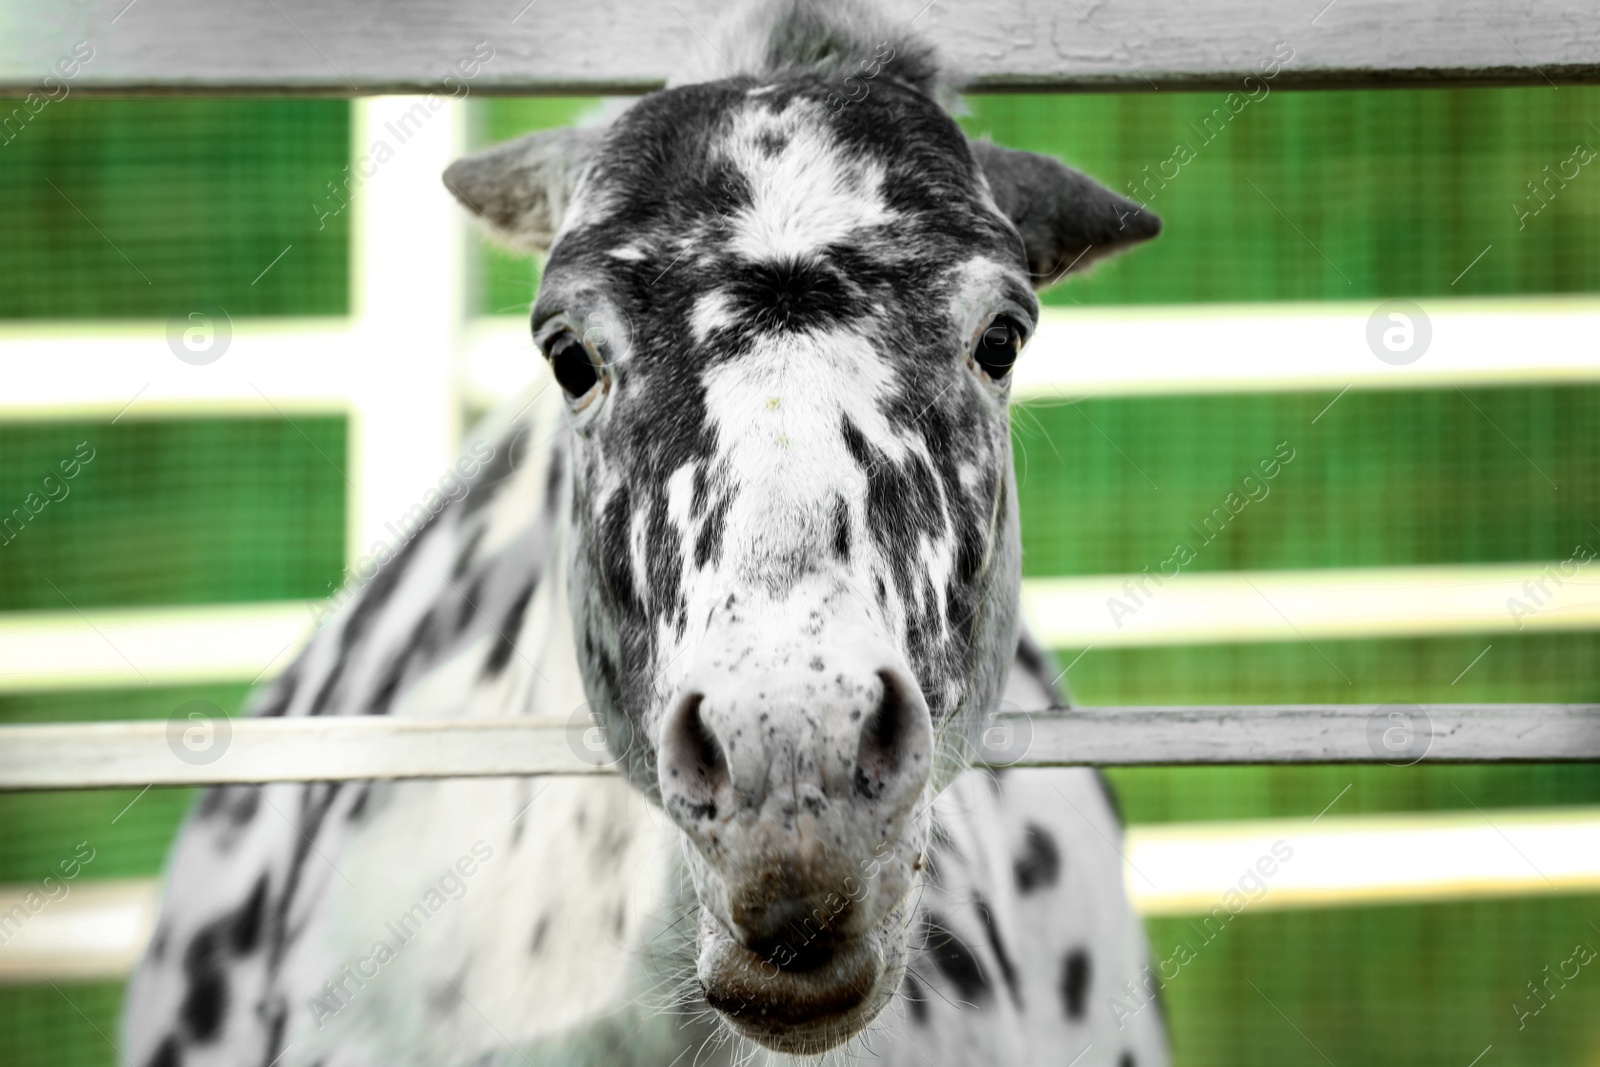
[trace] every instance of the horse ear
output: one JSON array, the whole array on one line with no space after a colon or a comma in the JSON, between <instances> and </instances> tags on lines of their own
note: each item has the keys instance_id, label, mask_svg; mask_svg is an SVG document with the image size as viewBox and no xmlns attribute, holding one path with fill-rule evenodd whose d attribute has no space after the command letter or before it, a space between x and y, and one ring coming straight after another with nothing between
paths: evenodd
<instances>
[{"instance_id":1,"label":"horse ear","mask_svg":"<svg viewBox=\"0 0 1600 1067\"><path fill-rule=\"evenodd\" d=\"M1158 235L1161 225L1159 218L1133 201L1108 190L1085 175L1047 156L1004 148L985 141L971 141L974 156L987 179L998 207L1014 224L1023 238L1034 289L1045 289L1069 273L1078 273L1094 262Z\"/></svg>"},{"instance_id":2,"label":"horse ear","mask_svg":"<svg viewBox=\"0 0 1600 1067\"><path fill-rule=\"evenodd\" d=\"M542 130L454 162L444 171L443 182L464 206L480 218L504 243L523 251L546 251L555 238L587 162L593 157L607 131L602 125Z\"/></svg>"}]
</instances>

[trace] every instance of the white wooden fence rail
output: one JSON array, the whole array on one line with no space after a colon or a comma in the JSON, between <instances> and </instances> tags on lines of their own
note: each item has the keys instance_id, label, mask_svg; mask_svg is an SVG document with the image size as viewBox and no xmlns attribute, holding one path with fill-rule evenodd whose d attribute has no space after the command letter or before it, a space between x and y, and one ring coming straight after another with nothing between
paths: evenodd
<instances>
[{"instance_id":1,"label":"white wooden fence rail","mask_svg":"<svg viewBox=\"0 0 1600 1067\"><path fill-rule=\"evenodd\" d=\"M567 719L430 720L358 717L215 720L198 726L186 720L0 726L0 790L132 787L224 783L613 773L615 762L590 721L581 713ZM1421 705L1398 703L1381 705L1080 708L1067 712L991 714L974 761L991 766L1316 763L1517 762L1600 761L1600 704Z\"/></svg>"},{"instance_id":2,"label":"white wooden fence rail","mask_svg":"<svg viewBox=\"0 0 1600 1067\"><path fill-rule=\"evenodd\" d=\"M395 0L383 4L313 0L250 0L222 5L201 0L94 0L78 3L3 0L0 4L0 91L35 87L80 40L92 42L93 56L72 79L75 92L316 92L340 95L420 91L496 93L638 93L660 85L678 58L704 45L725 5L718 0ZM1593 80L1600 75L1600 8L1590 0L1219 0L1199 4L1174 0L986 0L880 0L893 18L937 40L969 88L991 90L1140 90L1191 88L1240 89L1243 77L1274 71L1273 87L1396 84L1546 84Z\"/></svg>"}]
</instances>

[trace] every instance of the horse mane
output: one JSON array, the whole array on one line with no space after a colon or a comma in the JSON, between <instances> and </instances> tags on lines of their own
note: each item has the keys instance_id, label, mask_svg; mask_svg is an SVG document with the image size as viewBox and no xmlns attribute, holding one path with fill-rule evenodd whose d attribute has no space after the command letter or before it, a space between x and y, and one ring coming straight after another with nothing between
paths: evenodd
<instances>
[{"instance_id":1,"label":"horse mane","mask_svg":"<svg viewBox=\"0 0 1600 1067\"><path fill-rule=\"evenodd\" d=\"M890 19L884 12L856 0L760 0L744 4L711 35L714 42L682 77L673 78L673 85L741 76L763 79L793 72L809 72L840 81L878 66L876 77L891 77L938 100L947 96L949 79L934 46L915 32L907 22Z\"/></svg>"}]
</instances>

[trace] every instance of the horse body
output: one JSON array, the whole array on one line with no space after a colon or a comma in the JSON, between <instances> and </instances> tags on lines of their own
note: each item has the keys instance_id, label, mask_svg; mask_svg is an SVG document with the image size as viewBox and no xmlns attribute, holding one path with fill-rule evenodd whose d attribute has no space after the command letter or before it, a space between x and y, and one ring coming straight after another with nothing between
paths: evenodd
<instances>
[{"instance_id":1,"label":"horse body","mask_svg":"<svg viewBox=\"0 0 1600 1067\"><path fill-rule=\"evenodd\" d=\"M508 238L555 247L533 318L554 376L482 429L467 450L483 469L378 569L253 706L255 715L546 716L572 723L575 746L597 720L620 777L243 786L208 791L175 846L161 921L127 995L126 1052L138 1067L738 1062L825 1053L835 1062L1164 1064L1160 1011L1149 1009L1144 937L1123 890L1117 815L1097 776L1087 769L962 771L984 709L1002 697L1025 709L1058 704L1046 660L1016 629L1016 506L1004 412L1006 376L1036 313L1025 271L1058 275L1088 255L1151 235L1149 219L1059 165L964 142L933 102L932 59L907 38L877 55L880 100L838 126L824 71L785 59L821 28L853 59L860 28L831 9L792 4L761 22L780 58L768 77L681 87L642 101L610 131L549 133L451 168L452 190ZM1033 213L1041 178L1074 193ZM883 153L865 152L888 117L900 123Z\"/></svg>"}]
</instances>

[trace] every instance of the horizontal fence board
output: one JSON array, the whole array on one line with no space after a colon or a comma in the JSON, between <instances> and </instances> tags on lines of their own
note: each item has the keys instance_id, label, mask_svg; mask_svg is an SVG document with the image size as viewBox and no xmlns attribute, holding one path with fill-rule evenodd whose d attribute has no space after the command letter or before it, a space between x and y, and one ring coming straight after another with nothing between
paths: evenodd
<instances>
[{"instance_id":1,"label":"horizontal fence board","mask_svg":"<svg viewBox=\"0 0 1600 1067\"><path fill-rule=\"evenodd\" d=\"M1536 606L1525 586L1531 581L1549 581L1541 563L1482 564L1196 572L1163 578L1140 574L1025 578L1022 587L1022 609L1036 639L1049 648L1126 647L1229 642L1345 640L1371 637L1600 629L1600 578L1568 577ZM1193 543L1202 547L1221 533L1222 523L1214 514L1201 517ZM1223 520L1231 513L1219 504Z\"/></svg>"},{"instance_id":2,"label":"horizontal fence board","mask_svg":"<svg viewBox=\"0 0 1600 1067\"><path fill-rule=\"evenodd\" d=\"M1233 642L1343 640L1379 636L1421 637L1466 633L1547 632L1600 629L1600 578L1568 577L1551 587L1551 564L1523 563L1185 573L1156 587L1145 574L1025 578L1022 584L1022 608L1034 635L1049 647L1102 649ZM0 693L269 679L290 665L332 604L326 601L275 601L218 605L0 612ZM1527 582L1546 582L1547 600L1533 600L1523 588Z\"/></svg>"},{"instance_id":3,"label":"horizontal fence board","mask_svg":"<svg viewBox=\"0 0 1600 1067\"><path fill-rule=\"evenodd\" d=\"M1013 372L1012 400L1065 402L1091 397L1254 392L1327 391L1330 399L1342 389L1419 389L1543 383L1582 383L1600 380L1600 353L1588 340L1600 333L1600 301L1588 296L1423 300L1431 337L1421 359L1398 365L1379 360L1367 342L1367 329L1382 305L1378 301L1043 308L1037 329ZM471 319L465 332L464 387L469 399L488 408L504 402L531 386L545 371L534 358L527 316L497 315ZM15 381L36 382L40 397L53 403L71 403L66 385L55 385L66 352L100 375L121 375L135 387L152 376L126 352L67 346L60 337L25 334L19 329ZM1116 359L1084 359L1088 352L1116 352ZM1294 359L1283 359L1285 338L1292 338ZM125 401L108 386L105 403ZM11 402L0 397L0 413ZM3 325L0 342L10 343Z\"/></svg>"},{"instance_id":4,"label":"horizontal fence board","mask_svg":"<svg viewBox=\"0 0 1600 1067\"><path fill-rule=\"evenodd\" d=\"M86 879L67 886L64 895L41 902L40 883L0 886L0 931L0 985L66 981L77 982L123 980L133 971L151 937L160 911L161 889L160 879Z\"/></svg>"},{"instance_id":5,"label":"horizontal fence board","mask_svg":"<svg viewBox=\"0 0 1600 1067\"><path fill-rule=\"evenodd\" d=\"M343 95L409 91L464 93L635 93L659 86L679 57L704 48L725 5L713 0L638 3L618 0L396 0L386 2L259 0L220 5L197 0L92 0L85 4L40 5L30 0L0 0L0 91L35 87L83 39L94 49L69 82L75 92L311 92ZM973 4L886 0L881 4L895 25L911 25L939 44L971 89L988 90L1232 89L1291 53L1271 85L1302 87L1431 83L1522 84L1593 81L1600 77L1600 9L1589 0L1482 0L1465 6L1449 0L1296 0L1222 0L1202 5L1166 0L1113 0L1097 4L1002 0Z\"/></svg>"},{"instance_id":6,"label":"horizontal fence board","mask_svg":"<svg viewBox=\"0 0 1600 1067\"><path fill-rule=\"evenodd\" d=\"M1600 300L1590 296L1423 300L1432 335L1424 357L1404 366L1383 362L1369 349L1365 333L1379 301L1047 308L1014 373L1013 399L1064 402L1086 397L1243 392L1327 391L1330 398L1340 391L1600 382L1600 353L1588 340L1600 334ZM344 411L374 393L369 366L350 355L368 343L356 318L232 318L227 356L199 372L175 359L166 342L166 320L0 322L0 417L10 421L69 417L154 418L217 411L256 414ZM534 354L526 315L497 315L469 318L463 331L461 385L469 400L488 408L507 402L548 373ZM1113 352L1116 360L1085 360L1083 352ZM1293 337L1295 359L1281 358L1286 337Z\"/></svg>"},{"instance_id":7,"label":"horizontal fence board","mask_svg":"<svg viewBox=\"0 0 1600 1067\"><path fill-rule=\"evenodd\" d=\"M612 773L611 765L582 761L568 743L569 732L582 744L582 728L570 732L565 723L546 720L422 720L375 718L213 719L198 723L175 717L170 720L0 727L0 789L44 789L255 782L426 778L556 774Z\"/></svg>"},{"instance_id":8,"label":"horizontal fence board","mask_svg":"<svg viewBox=\"0 0 1600 1067\"><path fill-rule=\"evenodd\" d=\"M984 736L983 762L996 766L1357 763L1411 764L1418 762L1579 762L1600 760L1600 704L1394 704L1375 705L1330 705L1080 708L1065 714L999 715Z\"/></svg>"},{"instance_id":9,"label":"horizontal fence board","mask_svg":"<svg viewBox=\"0 0 1600 1067\"><path fill-rule=\"evenodd\" d=\"M288 666L317 625L326 601L266 601L246 603L50 611L0 612L0 693L148 685L190 685L217 682L260 682Z\"/></svg>"},{"instance_id":10,"label":"horizontal fence board","mask_svg":"<svg viewBox=\"0 0 1600 1067\"><path fill-rule=\"evenodd\" d=\"M0 790L92 788L223 783L612 773L610 753L595 750L593 728L587 719L424 720L379 718L216 719L208 722L175 717L167 721L0 726ZM1423 705L1388 704L1074 709L1068 712L998 712L986 722L977 762L992 766L1311 763L1520 762L1600 761L1600 704Z\"/></svg>"}]
</instances>

